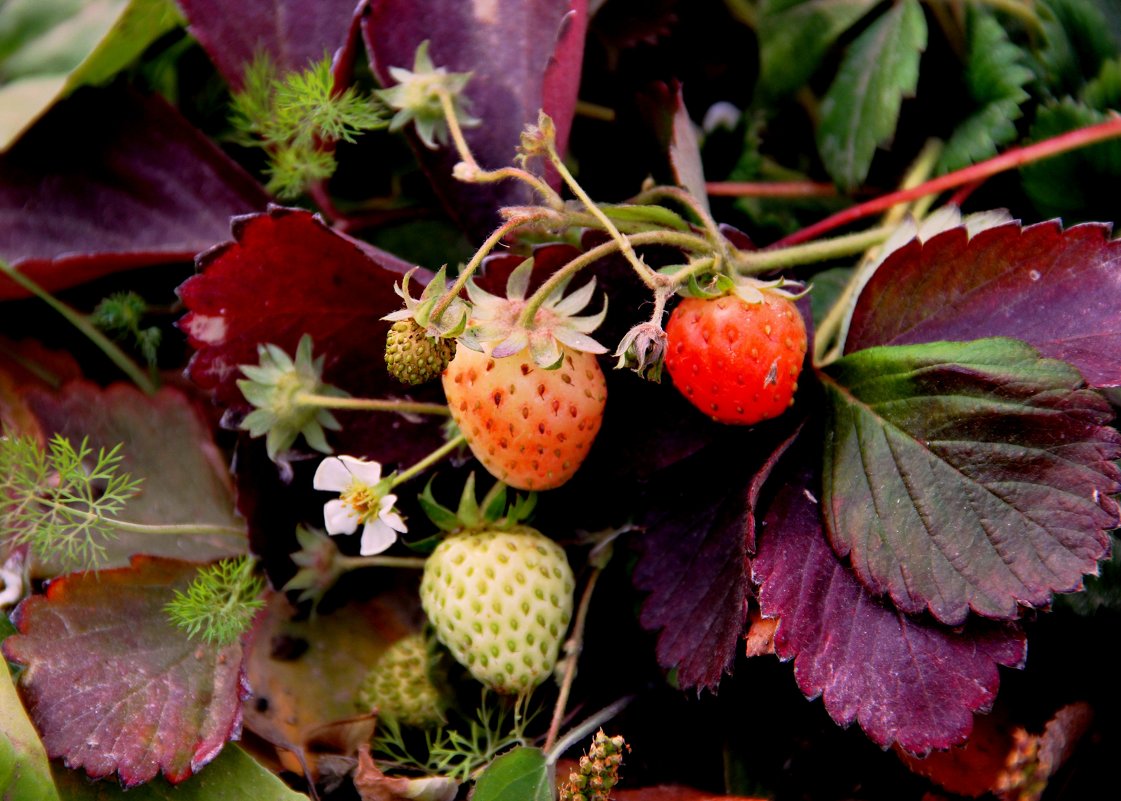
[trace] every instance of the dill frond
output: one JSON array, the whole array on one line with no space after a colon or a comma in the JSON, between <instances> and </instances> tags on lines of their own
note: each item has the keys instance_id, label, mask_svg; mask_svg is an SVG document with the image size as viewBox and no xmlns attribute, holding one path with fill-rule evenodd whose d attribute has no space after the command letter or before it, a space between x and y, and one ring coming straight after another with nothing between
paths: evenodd
<instances>
[{"instance_id":1,"label":"dill frond","mask_svg":"<svg viewBox=\"0 0 1121 801\"><path fill-rule=\"evenodd\" d=\"M185 592L176 590L174 599L163 608L170 620L191 638L199 637L207 643L219 647L230 645L249 629L256 614L265 605L261 597L265 587L264 580L254 573L255 560L247 555L235 558L223 560L200 570Z\"/></svg>"}]
</instances>

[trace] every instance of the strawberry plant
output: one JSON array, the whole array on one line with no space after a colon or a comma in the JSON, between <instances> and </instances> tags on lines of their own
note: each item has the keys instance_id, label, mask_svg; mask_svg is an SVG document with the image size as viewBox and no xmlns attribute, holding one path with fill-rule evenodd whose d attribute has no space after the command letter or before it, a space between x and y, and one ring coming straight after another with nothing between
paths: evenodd
<instances>
[{"instance_id":1,"label":"strawberry plant","mask_svg":"<svg viewBox=\"0 0 1121 801\"><path fill-rule=\"evenodd\" d=\"M1121 337L1115 185L1121 166L1121 18L1109 0L820 2L812 0L442 2L438 0L121 0L0 3L0 637L10 673L0 679L0 796L37 799L190 798L536 801L839 798L1079 798L1105 784L1121 732L1109 646L1118 623Z\"/></svg>"}]
</instances>

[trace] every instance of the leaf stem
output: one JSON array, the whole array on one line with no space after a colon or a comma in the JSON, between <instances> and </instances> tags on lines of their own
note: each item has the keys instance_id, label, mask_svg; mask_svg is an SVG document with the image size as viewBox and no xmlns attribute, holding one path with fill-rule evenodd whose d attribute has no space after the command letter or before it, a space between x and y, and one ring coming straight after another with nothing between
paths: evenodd
<instances>
[{"instance_id":1,"label":"leaf stem","mask_svg":"<svg viewBox=\"0 0 1121 801\"><path fill-rule=\"evenodd\" d=\"M542 749L547 753L555 745L567 706L569 696L575 676L577 663L582 650L585 625L592 595L597 582L602 572L602 567L595 567L590 575L580 600L573 626L573 632L565 644L565 656L563 678L557 700L554 706L551 722Z\"/></svg>"},{"instance_id":2,"label":"leaf stem","mask_svg":"<svg viewBox=\"0 0 1121 801\"><path fill-rule=\"evenodd\" d=\"M155 394L158 388L153 379L131 359L122 350L91 323L86 316L60 301L28 277L12 267L5 261L0 258L0 272L50 306L93 343L144 392L149 395Z\"/></svg>"},{"instance_id":3,"label":"leaf stem","mask_svg":"<svg viewBox=\"0 0 1121 801\"><path fill-rule=\"evenodd\" d=\"M452 453L466 443L466 438L461 434L448 441L431 453L407 469L393 476L389 488L395 487L409 480Z\"/></svg>"},{"instance_id":4,"label":"leaf stem","mask_svg":"<svg viewBox=\"0 0 1121 801\"><path fill-rule=\"evenodd\" d=\"M1087 146L1121 136L1121 115L1114 114L1109 120L1052 137L1026 146L1015 148L985 161L935 178L911 189L897 191L851 207L796 232L770 245L767 250L783 248L808 241L836 228L879 213L895 205L983 180L1000 173Z\"/></svg>"},{"instance_id":5,"label":"leaf stem","mask_svg":"<svg viewBox=\"0 0 1121 801\"><path fill-rule=\"evenodd\" d=\"M426 561L423 557L399 557L379 555L369 556L350 556L340 554L334 557L334 563L347 571L369 567L384 567L414 569L423 569Z\"/></svg>"},{"instance_id":6,"label":"leaf stem","mask_svg":"<svg viewBox=\"0 0 1121 801\"><path fill-rule=\"evenodd\" d=\"M554 766L561 756L574 744L585 738L605 723L615 717L633 700L633 696L626 696L603 708L569 731L553 745L551 749L543 749L546 753L546 764Z\"/></svg>"},{"instance_id":7,"label":"leaf stem","mask_svg":"<svg viewBox=\"0 0 1121 801\"><path fill-rule=\"evenodd\" d=\"M299 393L296 397L296 402L302 405L329 409L375 411L422 414L431 414L447 417L450 413L446 405L442 404L395 400L340 397L310 393Z\"/></svg>"},{"instance_id":8,"label":"leaf stem","mask_svg":"<svg viewBox=\"0 0 1121 801\"><path fill-rule=\"evenodd\" d=\"M779 248L754 251L739 251L733 263L740 273L752 275L848 256L863 252L869 248L884 241L894 230L894 226L881 226L867 230L820 241Z\"/></svg>"},{"instance_id":9,"label":"leaf stem","mask_svg":"<svg viewBox=\"0 0 1121 801\"><path fill-rule=\"evenodd\" d=\"M156 525L131 522L101 515L78 508L72 505L40 497L35 500L42 506L60 511L69 516L87 521L94 521L123 532L150 535L168 535L177 536L190 535L235 537L244 539L247 531L243 528L214 524L197 524L193 523Z\"/></svg>"}]
</instances>

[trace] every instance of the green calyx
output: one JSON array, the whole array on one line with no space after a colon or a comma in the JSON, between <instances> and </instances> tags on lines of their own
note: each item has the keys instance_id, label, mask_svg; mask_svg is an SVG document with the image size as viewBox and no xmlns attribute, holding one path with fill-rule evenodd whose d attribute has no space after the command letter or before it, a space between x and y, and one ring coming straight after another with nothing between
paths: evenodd
<instances>
[{"instance_id":1,"label":"green calyx","mask_svg":"<svg viewBox=\"0 0 1121 801\"><path fill-rule=\"evenodd\" d=\"M461 344L479 352L489 352L495 359L512 356L528 348L536 366L547 369L559 366L563 358L563 348L595 354L607 353L607 349L590 336L605 319L607 308L606 299L600 313L588 316L576 316L591 300L595 290L594 278L582 287L566 296L565 291L572 276L560 282L537 305L535 296L527 298L534 262L531 257L522 262L508 277L505 297L499 297L484 290L472 281L467 284L468 293L473 305L473 317L467 329L459 339ZM532 319L525 320L529 312Z\"/></svg>"},{"instance_id":2,"label":"green calyx","mask_svg":"<svg viewBox=\"0 0 1121 801\"><path fill-rule=\"evenodd\" d=\"M447 292L446 265L438 271L424 288L420 298L412 298L408 285L417 268L410 270L403 278L400 285L395 285L394 290L404 300L405 308L384 316L383 320L395 322L411 320L430 337L434 339L459 337L466 328L470 309L468 304L458 297L446 301L440 310L441 301Z\"/></svg>"},{"instance_id":3,"label":"green calyx","mask_svg":"<svg viewBox=\"0 0 1121 801\"><path fill-rule=\"evenodd\" d=\"M325 454L333 451L326 440L324 429L339 430L341 426L329 410L300 401L303 395L322 395L342 398L347 394L322 382L323 356L313 360L311 336L305 334L299 342L294 360L281 348L270 343L258 346L259 363L255 365L241 365L240 370L247 377L236 382L246 400L256 408L239 425L253 437L265 436L269 458L275 461L281 453L289 448L301 433L310 447Z\"/></svg>"},{"instance_id":4,"label":"green calyx","mask_svg":"<svg viewBox=\"0 0 1121 801\"><path fill-rule=\"evenodd\" d=\"M471 73L452 73L441 67L436 67L428 54L429 41L425 40L417 48L412 71L399 67L390 67L389 72L397 85L377 92L378 97L397 112L390 122L389 129L395 132L413 121L418 136L428 148L435 149L439 143L448 143L449 131L441 98L445 94L451 98L453 110L461 128L478 125L481 121L469 115L463 91L471 77Z\"/></svg>"},{"instance_id":5,"label":"green calyx","mask_svg":"<svg viewBox=\"0 0 1121 801\"><path fill-rule=\"evenodd\" d=\"M440 530L448 533L480 529L497 530L506 530L515 528L528 518L536 505L536 493L530 493L526 495L516 494L513 502L507 503L507 486L501 482L496 482L480 502L476 496L474 472L472 472L465 482L457 510L453 511L437 502L432 494L430 481L417 499L426 515Z\"/></svg>"}]
</instances>

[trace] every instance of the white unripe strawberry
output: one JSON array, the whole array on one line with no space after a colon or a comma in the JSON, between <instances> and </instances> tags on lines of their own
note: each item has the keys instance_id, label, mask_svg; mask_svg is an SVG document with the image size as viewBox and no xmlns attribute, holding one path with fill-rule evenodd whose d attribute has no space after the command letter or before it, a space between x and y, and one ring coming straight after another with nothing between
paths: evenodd
<instances>
[{"instance_id":1,"label":"white unripe strawberry","mask_svg":"<svg viewBox=\"0 0 1121 801\"><path fill-rule=\"evenodd\" d=\"M561 643L569 625L573 603L574 577L562 547L525 524L503 529L486 528L462 531L445 539L427 559L420 591L423 607L439 639L479 682L498 692L508 694L527 694L553 672Z\"/></svg>"},{"instance_id":2,"label":"white unripe strawberry","mask_svg":"<svg viewBox=\"0 0 1121 801\"><path fill-rule=\"evenodd\" d=\"M361 711L366 712L376 708L380 718L391 719L408 726L424 727L443 723L446 701L430 676L430 661L425 638L418 633L401 638L388 648L375 664L359 689L358 702Z\"/></svg>"}]
</instances>

